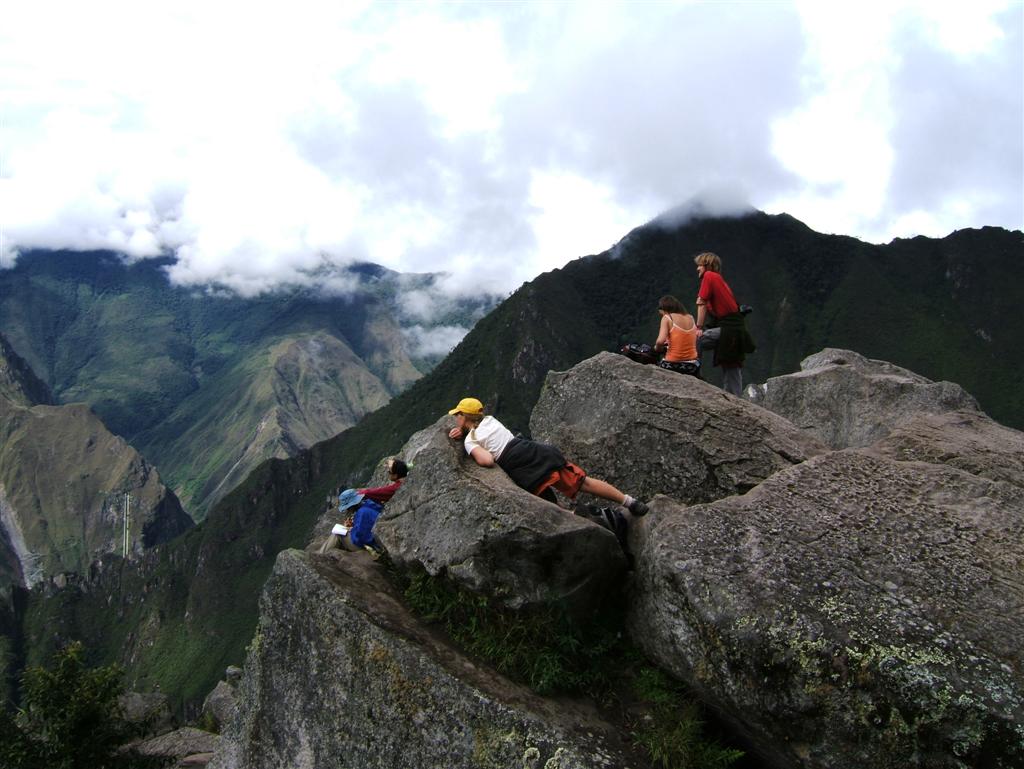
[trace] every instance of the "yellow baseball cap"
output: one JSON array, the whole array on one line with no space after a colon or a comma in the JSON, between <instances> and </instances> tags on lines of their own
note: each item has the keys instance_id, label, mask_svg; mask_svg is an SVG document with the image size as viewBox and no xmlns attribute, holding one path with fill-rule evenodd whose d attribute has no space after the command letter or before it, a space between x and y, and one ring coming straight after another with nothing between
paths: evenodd
<instances>
[{"instance_id":1,"label":"yellow baseball cap","mask_svg":"<svg viewBox=\"0 0 1024 769\"><path fill-rule=\"evenodd\" d=\"M451 415L462 413L468 415L479 415L483 414L483 404L476 398L467 397L462 399L455 408L451 409L448 413Z\"/></svg>"}]
</instances>

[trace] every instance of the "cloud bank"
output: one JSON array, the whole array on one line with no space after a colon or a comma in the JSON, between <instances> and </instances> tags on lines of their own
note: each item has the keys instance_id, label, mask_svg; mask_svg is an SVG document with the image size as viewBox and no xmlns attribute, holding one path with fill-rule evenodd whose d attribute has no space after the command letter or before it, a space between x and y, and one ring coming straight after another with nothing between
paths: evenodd
<instances>
[{"instance_id":1,"label":"cloud bank","mask_svg":"<svg viewBox=\"0 0 1024 769\"><path fill-rule=\"evenodd\" d=\"M367 260L404 272L445 271L450 292L507 291L543 271L610 247L633 227L695 199L708 211L754 208L791 213L815 228L879 241L918 234L937 236L968 226L1024 227L1024 63L1021 3L903 3L850 7L814 3L500 4L299 4L287 7L184 2L160 11L136 3L24 4L5 10L0 42L0 263L11 264L19 251L34 248L113 249L135 259L174 253L173 282L256 294L286 284L313 285L326 266Z\"/></svg>"}]
</instances>

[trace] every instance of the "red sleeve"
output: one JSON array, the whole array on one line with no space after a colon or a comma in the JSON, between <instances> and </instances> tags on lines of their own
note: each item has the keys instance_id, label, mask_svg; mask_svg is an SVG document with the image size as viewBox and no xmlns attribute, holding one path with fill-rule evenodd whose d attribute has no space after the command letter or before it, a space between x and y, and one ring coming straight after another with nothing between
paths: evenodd
<instances>
[{"instance_id":1,"label":"red sleeve","mask_svg":"<svg viewBox=\"0 0 1024 769\"><path fill-rule=\"evenodd\" d=\"M709 300L712 292L709 278L707 277L711 274L706 271L702 277L698 293L698 298L702 299L706 304Z\"/></svg>"},{"instance_id":2,"label":"red sleeve","mask_svg":"<svg viewBox=\"0 0 1024 769\"><path fill-rule=\"evenodd\" d=\"M357 490L366 497L371 499L379 503L383 504L390 500L401 485L401 480L385 486Z\"/></svg>"}]
</instances>

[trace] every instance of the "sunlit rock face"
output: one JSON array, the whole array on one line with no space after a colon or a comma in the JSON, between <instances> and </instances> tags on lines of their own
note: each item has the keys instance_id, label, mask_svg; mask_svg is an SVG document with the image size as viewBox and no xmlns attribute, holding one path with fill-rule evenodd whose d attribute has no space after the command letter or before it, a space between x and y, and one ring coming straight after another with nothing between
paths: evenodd
<instances>
[{"instance_id":1,"label":"sunlit rock face","mask_svg":"<svg viewBox=\"0 0 1024 769\"><path fill-rule=\"evenodd\" d=\"M853 351L828 348L801 360L801 371L769 379L766 383L748 388L753 401L788 420L834 449L866 446L889 434L893 429L919 415L938 414L962 410L979 412L977 401L957 384L949 382L934 382L906 369L884 361L868 359Z\"/></svg>"}]
</instances>

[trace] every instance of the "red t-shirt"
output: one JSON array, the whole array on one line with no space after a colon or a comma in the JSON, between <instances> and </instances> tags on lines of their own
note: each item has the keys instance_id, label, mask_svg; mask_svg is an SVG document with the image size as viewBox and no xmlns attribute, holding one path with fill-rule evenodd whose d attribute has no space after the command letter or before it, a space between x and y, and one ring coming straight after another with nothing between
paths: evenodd
<instances>
[{"instance_id":1,"label":"red t-shirt","mask_svg":"<svg viewBox=\"0 0 1024 769\"><path fill-rule=\"evenodd\" d=\"M401 485L403 478L391 484L380 487L368 488L357 490L366 497L381 504L388 502Z\"/></svg>"},{"instance_id":2,"label":"red t-shirt","mask_svg":"<svg viewBox=\"0 0 1024 769\"><path fill-rule=\"evenodd\" d=\"M730 288L719 273L705 270L697 297L704 300L708 311L717 318L721 318L739 311L738 305Z\"/></svg>"}]
</instances>

